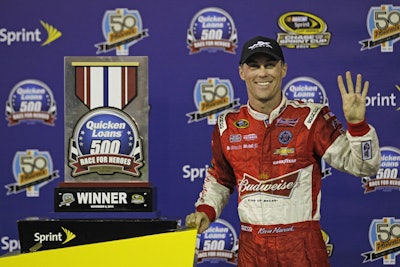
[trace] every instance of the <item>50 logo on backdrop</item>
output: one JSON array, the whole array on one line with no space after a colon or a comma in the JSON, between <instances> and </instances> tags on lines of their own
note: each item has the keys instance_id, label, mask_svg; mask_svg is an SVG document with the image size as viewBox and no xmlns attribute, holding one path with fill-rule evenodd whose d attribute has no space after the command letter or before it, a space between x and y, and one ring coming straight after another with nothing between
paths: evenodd
<instances>
[{"instance_id":1,"label":"50 logo on backdrop","mask_svg":"<svg viewBox=\"0 0 400 267\"><path fill-rule=\"evenodd\" d=\"M364 260L363 263L374 261L382 259L384 265L396 265L396 257L399 253L400 249L400 220L392 217L385 217L381 219L375 219L371 221L369 232L369 239L372 251L366 252L360 255L364 256Z\"/></svg>"},{"instance_id":2,"label":"50 logo on backdrop","mask_svg":"<svg viewBox=\"0 0 400 267\"><path fill-rule=\"evenodd\" d=\"M209 125L215 125L217 120L217 116L222 112L228 109L234 108L240 106L240 99L235 99L233 87L229 79L221 79L216 77L214 78L201 79L196 82L194 90L194 102L197 108L197 111L185 114L190 118L188 123L195 122L205 119L207 119Z\"/></svg>"},{"instance_id":3,"label":"50 logo on backdrop","mask_svg":"<svg viewBox=\"0 0 400 267\"><path fill-rule=\"evenodd\" d=\"M362 46L361 50L371 49L380 46L381 48L381 52L393 52L393 46L395 42L399 41L400 33L400 6L386 5L382 5L379 7L371 7L368 14L367 19L367 27L369 34L371 38L363 40L359 42Z\"/></svg>"},{"instance_id":4,"label":"50 logo on backdrop","mask_svg":"<svg viewBox=\"0 0 400 267\"><path fill-rule=\"evenodd\" d=\"M129 55L129 47L148 36L148 30L143 28L142 19L140 13L136 10L129 10L125 8L121 8L119 9L106 11L103 17L102 28L104 37L106 41L95 45L98 49L97 54L102 53L108 52L112 50L116 50L117 55Z\"/></svg>"},{"instance_id":5,"label":"50 logo on backdrop","mask_svg":"<svg viewBox=\"0 0 400 267\"><path fill-rule=\"evenodd\" d=\"M39 189L54 179L59 177L58 170L53 170L53 164L52 159L49 152L45 151L41 151L34 149L29 149L31 150L21 151L16 153L14 157L13 164L13 172L16 183L5 185L8 190L7 195L20 193L25 190L28 197L39 197Z\"/></svg>"}]
</instances>

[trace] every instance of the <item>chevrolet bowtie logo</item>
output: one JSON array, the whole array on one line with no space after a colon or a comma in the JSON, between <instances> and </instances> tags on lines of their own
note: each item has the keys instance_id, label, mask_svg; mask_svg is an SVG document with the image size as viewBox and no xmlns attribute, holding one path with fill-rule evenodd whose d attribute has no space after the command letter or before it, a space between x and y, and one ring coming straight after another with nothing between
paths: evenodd
<instances>
[{"instance_id":1,"label":"chevrolet bowtie logo","mask_svg":"<svg viewBox=\"0 0 400 267\"><path fill-rule=\"evenodd\" d=\"M295 150L294 148L282 147L278 149L275 149L274 154L283 155L281 156L286 156L290 154L293 154Z\"/></svg>"}]
</instances>

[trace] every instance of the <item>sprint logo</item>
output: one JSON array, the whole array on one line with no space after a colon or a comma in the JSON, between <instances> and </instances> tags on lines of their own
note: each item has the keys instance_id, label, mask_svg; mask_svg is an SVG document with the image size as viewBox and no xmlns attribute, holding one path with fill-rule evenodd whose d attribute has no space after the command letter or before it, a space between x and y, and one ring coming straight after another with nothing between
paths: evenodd
<instances>
[{"instance_id":1,"label":"sprint logo","mask_svg":"<svg viewBox=\"0 0 400 267\"><path fill-rule=\"evenodd\" d=\"M45 46L53 42L62 36L61 32L53 26L41 20L40 22L44 30L39 28L33 29L29 29L23 28L19 30L10 30L6 28L0 28L0 45L5 44L9 47L15 43L41 43L41 46Z\"/></svg>"},{"instance_id":2,"label":"sprint logo","mask_svg":"<svg viewBox=\"0 0 400 267\"><path fill-rule=\"evenodd\" d=\"M69 242L75 238L76 236L74 233L67 229L63 227L60 228L63 230L64 234L62 232L54 233L51 232L47 233L42 233L38 232L34 233L34 241L41 243L46 242L61 242L61 244L65 244Z\"/></svg>"},{"instance_id":3,"label":"sprint logo","mask_svg":"<svg viewBox=\"0 0 400 267\"><path fill-rule=\"evenodd\" d=\"M39 250L43 248L44 241L45 242L52 242L50 243L57 242L62 244L60 245L63 245L69 242L75 238L76 236L74 233L67 229L63 227L60 228L63 230L64 234L62 232L54 233L50 232L46 233L42 233L38 232L34 233L34 241L38 243L36 243L31 247L29 249L30 252L34 252Z\"/></svg>"}]
</instances>

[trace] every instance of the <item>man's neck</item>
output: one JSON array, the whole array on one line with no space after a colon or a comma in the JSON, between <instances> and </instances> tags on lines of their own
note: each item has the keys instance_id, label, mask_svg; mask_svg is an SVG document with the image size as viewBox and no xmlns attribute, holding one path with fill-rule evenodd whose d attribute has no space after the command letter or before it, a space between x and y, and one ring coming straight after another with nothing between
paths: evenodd
<instances>
[{"instance_id":1,"label":"man's neck","mask_svg":"<svg viewBox=\"0 0 400 267\"><path fill-rule=\"evenodd\" d=\"M252 109L258 112L268 115L281 103L282 99L282 95L280 95L279 98L268 100L270 101L259 101L257 100L253 101L249 101L249 105L250 105Z\"/></svg>"}]
</instances>

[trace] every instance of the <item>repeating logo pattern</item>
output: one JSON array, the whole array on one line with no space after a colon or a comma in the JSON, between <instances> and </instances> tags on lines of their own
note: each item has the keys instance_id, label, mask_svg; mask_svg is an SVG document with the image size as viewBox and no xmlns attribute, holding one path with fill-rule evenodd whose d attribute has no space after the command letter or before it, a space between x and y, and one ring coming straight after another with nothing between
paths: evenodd
<instances>
[{"instance_id":1,"label":"repeating logo pattern","mask_svg":"<svg viewBox=\"0 0 400 267\"><path fill-rule=\"evenodd\" d=\"M380 149L381 157L381 161L380 168L375 178L371 177L363 177L363 186L365 189L365 193L369 193L374 192L377 190L387 192L395 190L400 190L400 179L399 175L400 159L400 151L398 148L392 147L387 146Z\"/></svg>"},{"instance_id":2,"label":"repeating logo pattern","mask_svg":"<svg viewBox=\"0 0 400 267\"><path fill-rule=\"evenodd\" d=\"M214 52L220 50L229 53L235 54L235 50L237 46L237 31L232 17L225 11L219 8L210 7L199 11L193 18L190 24L187 35L187 44L191 54L197 53L203 51Z\"/></svg>"},{"instance_id":3,"label":"repeating logo pattern","mask_svg":"<svg viewBox=\"0 0 400 267\"><path fill-rule=\"evenodd\" d=\"M293 79L288 82L283 89L283 93L288 99L297 100L305 102L317 103L324 104L328 104L328 99L324 88L321 83L314 79L309 77L300 77Z\"/></svg>"},{"instance_id":4,"label":"repeating logo pattern","mask_svg":"<svg viewBox=\"0 0 400 267\"><path fill-rule=\"evenodd\" d=\"M198 111L185 114L190 118L188 122L196 122L207 118L209 125L215 125L218 116L222 111L239 106L239 99L234 99L234 92L233 87L229 79L212 78L208 78L204 80L198 80L195 86L194 91L194 101Z\"/></svg>"},{"instance_id":5,"label":"repeating logo pattern","mask_svg":"<svg viewBox=\"0 0 400 267\"><path fill-rule=\"evenodd\" d=\"M385 217L381 219L375 219L371 222L369 230L369 239L372 250L361 255L365 258L364 259L363 263L379 260L381 259L383 261L383 265L392 265L392 266L396 264L396 257L400 252L400 220L392 217Z\"/></svg>"},{"instance_id":6,"label":"repeating logo pattern","mask_svg":"<svg viewBox=\"0 0 400 267\"><path fill-rule=\"evenodd\" d=\"M47 34L46 38L43 42L43 32L39 28L31 29L26 29L25 27L19 30L12 30L5 28L0 28L0 43L4 43L8 46L15 45L19 43L41 43L41 46L45 46L50 44L61 37L62 33L58 29L46 22L40 19L40 22Z\"/></svg>"},{"instance_id":7,"label":"repeating logo pattern","mask_svg":"<svg viewBox=\"0 0 400 267\"><path fill-rule=\"evenodd\" d=\"M6 106L6 114L9 122L9 126L13 126L21 122L24 122L30 124L38 122L41 122L47 125L54 126L54 121L56 117L56 111L57 109L53 94L50 88L44 83L38 80L24 80L15 85L11 91Z\"/></svg>"},{"instance_id":8,"label":"repeating logo pattern","mask_svg":"<svg viewBox=\"0 0 400 267\"><path fill-rule=\"evenodd\" d=\"M135 44L140 41L144 38L148 36L148 29L144 29L142 19L140 13L136 10L131 10L123 8L119 9L106 11L103 17L103 21L102 26L103 34L106 42L100 43L95 45L98 49L97 54L104 53L108 52L112 50L116 50L117 55L129 55L129 47Z\"/></svg>"},{"instance_id":9,"label":"repeating logo pattern","mask_svg":"<svg viewBox=\"0 0 400 267\"><path fill-rule=\"evenodd\" d=\"M40 188L50 182L54 179L59 177L58 170L53 170L53 164L52 159L48 151L41 151L34 149L18 152L15 154L13 162L13 172L16 183L5 185L8 190L7 195L21 193L19 192L26 191L27 197L38 197L40 192Z\"/></svg>"},{"instance_id":10,"label":"repeating logo pattern","mask_svg":"<svg viewBox=\"0 0 400 267\"><path fill-rule=\"evenodd\" d=\"M329 45L331 37L331 33L327 32L327 25L322 19L315 15L310 13L297 11L295 12L289 12L284 14L279 17L278 22L279 27L286 33L278 33L278 37L277 40L280 45L289 48L317 48L321 46L325 46Z\"/></svg>"},{"instance_id":11,"label":"repeating logo pattern","mask_svg":"<svg viewBox=\"0 0 400 267\"><path fill-rule=\"evenodd\" d=\"M225 262L236 265L237 259L238 244L238 240L236 232L232 225L227 221L222 219L218 219L211 223L209 228L204 232L202 234L198 234L196 242L196 254L198 263L202 263L206 261L217 262Z\"/></svg>"},{"instance_id":12,"label":"repeating logo pattern","mask_svg":"<svg viewBox=\"0 0 400 267\"><path fill-rule=\"evenodd\" d=\"M371 7L368 14L366 23L367 25L368 32L371 38L365 40L359 41L362 46L361 50L372 49L381 46L381 52L393 52L393 44L400 40L400 6L386 5L382 5L378 7Z\"/></svg>"}]
</instances>

